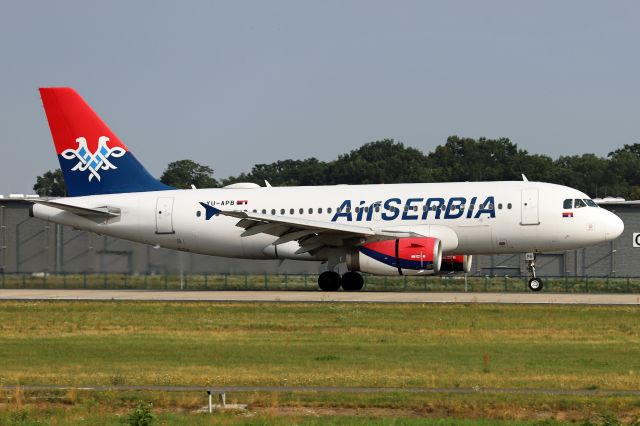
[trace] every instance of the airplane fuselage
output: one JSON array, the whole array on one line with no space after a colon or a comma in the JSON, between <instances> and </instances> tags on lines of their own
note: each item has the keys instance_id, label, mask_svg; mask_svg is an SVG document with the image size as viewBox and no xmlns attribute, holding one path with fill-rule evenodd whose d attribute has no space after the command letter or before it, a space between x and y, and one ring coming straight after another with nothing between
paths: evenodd
<instances>
[{"instance_id":1,"label":"airplane fuselage","mask_svg":"<svg viewBox=\"0 0 640 426\"><path fill-rule=\"evenodd\" d=\"M244 228L236 226L240 219L219 215L208 218L201 202L220 209L244 211L278 217L300 218L329 223L343 223L392 232L411 232L438 237L443 241L443 253L485 254L568 250L600 243L612 238L621 225L620 219L604 209L595 207L565 208L562 203L568 199L588 200L588 196L574 189L552 184L525 181L521 182L484 182L366 185L348 185L305 187L264 187L244 189L210 189L176 190L89 196L58 199L54 201L89 208L106 207L119 210L120 216L104 220L83 217L48 206L34 205L33 215L50 221L101 234L168 248L209 255L255 259L287 258L305 260L327 260L324 252L294 254L299 247L295 241L273 247L278 237L267 233L243 236Z\"/></svg>"}]
</instances>

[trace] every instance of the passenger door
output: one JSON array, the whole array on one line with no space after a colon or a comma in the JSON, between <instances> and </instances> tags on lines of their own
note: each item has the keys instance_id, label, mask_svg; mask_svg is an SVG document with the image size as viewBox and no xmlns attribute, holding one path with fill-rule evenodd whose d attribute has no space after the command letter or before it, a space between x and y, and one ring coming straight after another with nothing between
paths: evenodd
<instances>
[{"instance_id":1,"label":"passenger door","mask_svg":"<svg viewBox=\"0 0 640 426\"><path fill-rule=\"evenodd\" d=\"M539 217L538 192L538 188L524 188L521 193L521 225L536 225L540 224Z\"/></svg>"},{"instance_id":2,"label":"passenger door","mask_svg":"<svg viewBox=\"0 0 640 426\"><path fill-rule=\"evenodd\" d=\"M157 199L156 210L156 234L174 234L173 223L173 206L174 198L165 197L161 197Z\"/></svg>"}]
</instances>

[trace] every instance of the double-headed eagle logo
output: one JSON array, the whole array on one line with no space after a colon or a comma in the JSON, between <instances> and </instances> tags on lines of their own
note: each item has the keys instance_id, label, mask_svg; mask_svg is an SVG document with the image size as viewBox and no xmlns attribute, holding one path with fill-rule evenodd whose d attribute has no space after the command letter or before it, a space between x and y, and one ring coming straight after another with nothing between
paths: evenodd
<instances>
[{"instance_id":1,"label":"double-headed eagle logo","mask_svg":"<svg viewBox=\"0 0 640 426\"><path fill-rule=\"evenodd\" d=\"M61 153L62 157L68 160L79 159L78 163L70 170L75 171L89 171L88 181L92 181L94 177L100 182L101 177L98 171L102 170L117 169L117 167L109 161L108 157L121 157L127 152L119 147L109 148L106 143L110 141L109 137L104 136L100 136L98 140L98 146L95 152L91 153L87 146L87 140L83 137L77 138L78 148L74 150L72 149L66 149Z\"/></svg>"}]
</instances>

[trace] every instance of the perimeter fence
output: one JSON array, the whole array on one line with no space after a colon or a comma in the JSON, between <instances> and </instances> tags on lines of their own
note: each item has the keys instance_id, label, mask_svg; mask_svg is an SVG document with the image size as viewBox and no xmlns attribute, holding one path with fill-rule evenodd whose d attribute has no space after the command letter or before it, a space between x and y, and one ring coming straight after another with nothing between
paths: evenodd
<instances>
[{"instance_id":1,"label":"perimeter fence","mask_svg":"<svg viewBox=\"0 0 640 426\"><path fill-rule=\"evenodd\" d=\"M0 274L0 288L9 289L110 289L167 290L279 290L318 291L317 275L307 274L254 275L250 274L187 274L183 275L135 274L68 274L26 273ZM407 276L387 277L364 275L364 291L448 292L528 292L527 286L528 276L503 276L499 277L454 275L450 276L427 276L417 277ZM633 293L640 294L640 277L541 277L544 281L543 291L561 293Z\"/></svg>"}]
</instances>

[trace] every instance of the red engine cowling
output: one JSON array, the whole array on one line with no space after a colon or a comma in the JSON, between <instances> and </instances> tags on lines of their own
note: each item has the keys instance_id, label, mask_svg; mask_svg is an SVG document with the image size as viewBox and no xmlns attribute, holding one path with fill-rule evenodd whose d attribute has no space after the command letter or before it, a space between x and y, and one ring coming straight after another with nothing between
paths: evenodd
<instances>
[{"instance_id":1,"label":"red engine cowling","mask_svg":"<svg viewBox=\"0 0 640 426\"><path fill-rule=\"evenodd\" d=\"M442 257L442 261L440 269L440 273L449 272L462 272L466 273L470 272L471 267L472 263L472 255L447 255Z\"/></svg>"},{"instance_id":2,"label":"red engine cowling","mask_svg":"<svg viewBox=\"0 0 640 426\"><path fill-rule=\"evenodd\" d=\"M436 238L422 237L424 238L405 238L367 243L356 248L347 255L347 268L352 271L358 271L380 275L428 275L440 272L442 257L442 248L441 241Z\"/></svg>"}]
</instances>

